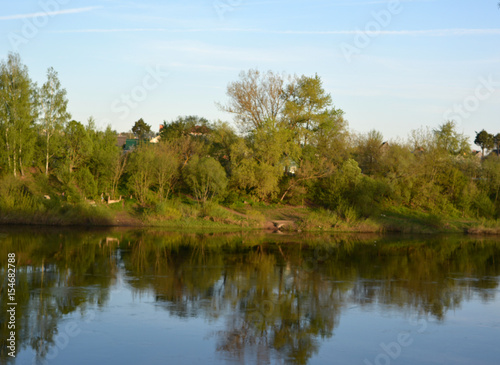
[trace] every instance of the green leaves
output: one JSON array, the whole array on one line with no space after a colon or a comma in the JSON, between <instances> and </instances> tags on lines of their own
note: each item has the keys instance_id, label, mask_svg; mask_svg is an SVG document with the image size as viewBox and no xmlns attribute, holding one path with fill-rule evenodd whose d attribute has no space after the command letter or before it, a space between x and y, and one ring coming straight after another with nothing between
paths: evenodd
<instances>
[{"instance_id":1,"label":"green leaves","mask_svg":"<svg viewBox=\"0 0 500 365\"><path fill-rule=\"evenodd\" d=\"M57 73L53 68L49 68L47 72L47 80L40 89L39 94L41 117L41 123L42 131L45 136L45 174L48 175L49 169L49 162L58 146L58 142L50 144L52 137L60 137L62 129L71 116L67 111L67 107L68 101L66 97L66 90L62 88Z\"/></svg>"},{"instance_id":2,"label":"green leaves","mask_svg":"<svg viewBox=\"0 0 500 365\"><path fill-rule=\"evenodd\" d=\"M484 158L484 153L485 149L492 149L495 145L495 137L491 134L490 134L483 129L483 130L477 133L474 142L477 145L481 147L482 151L482 155Z\"/></svg>"},{"instance_id":3,"label":"green leaves","mask_svg":"<svg viewBox=\"0 0 500 365\"><path fill-rule=\"evenodd\" d=\"M151 126L145 123L145 122L141 117L139 120L135 122L134 126L132 127L132 131L136 136L138 138L142 140L147 138L150 137L151 133Z\"/></svg>"},{"instance_id":4,"label":"green leaves","mask_svg":"<svg viewBox=\"0 0 500 365\"><path fill-rule=\"evenodd\" d=\"M0 63L0 148L8 169L15 177L19 171L24 176L25 167L29 165L33 155L35 142L34 122L37 116L36 99L36 88L29 78L27 67L21 63L20 55L12 53L8 55L7 60Z\"/></svg>"},{"instance_id":5,"label":"green leaves","mask_svg":"<svg viewBox=\"0 0 500 365\"><path fill-rule=\"evenodd\" d=\"M188 164L183 171L183 176L185 181L199 202L200 201L206 202L209 199L219 197L223 197L226 191L227 183L228 181L224 170L220 163L213 158L209 157L201 157L195 156Z\"/></svg>"}]
</instances>

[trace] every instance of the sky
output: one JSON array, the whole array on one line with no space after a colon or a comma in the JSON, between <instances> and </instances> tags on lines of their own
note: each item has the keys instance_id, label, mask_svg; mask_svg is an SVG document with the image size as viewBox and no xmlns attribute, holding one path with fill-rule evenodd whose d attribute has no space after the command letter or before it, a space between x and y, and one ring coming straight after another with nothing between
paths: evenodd
<instances>
[{"instance_id":1,"label":"sky","mask_svg":"<svg viewBox=\"0 0 500 365\"><path fill-rule=\"evenodd\" d=\"M130 130L136 120L142 118L156 130L163 121L172 121L179 116L196 115L212 120L233 121L233 116L218 109L216 103L227 103L227 83L239 80L239 72L251 69L268 70L289 75L320 76L326 92L330 93L335 107L342 109L353 133L365 133L373 129L380 131L386 140L406 139L410 131L424 127L435 129L448 120L455 120L459 131L474 140L475 132L484 129L493 134L500 133L500 11L497 0L268 0L172 0L168 1L66 0L10 1L0 0L0 59L6 59L9 52L17 52L29 70L31 78L40 85L45 81L47 69L53 66L66 90L73 119L85 122L92 115L101 129L109 124L118 132Z\"/></svg>"}]
</instances>

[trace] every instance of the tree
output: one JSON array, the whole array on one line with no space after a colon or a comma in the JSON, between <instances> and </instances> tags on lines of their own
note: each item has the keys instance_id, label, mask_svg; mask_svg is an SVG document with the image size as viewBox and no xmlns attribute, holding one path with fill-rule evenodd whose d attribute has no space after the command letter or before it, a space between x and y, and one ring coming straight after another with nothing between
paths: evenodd
<instances>
[{"instance_id":1,"label":"tree","mask_svg":"<svg viewBox=\"0 0 500 365\"><path fill-rule=\"evenodd\" d=\"M27 67L21 63L20 55L11 53L8 56L7 60L0 63L0 126L3 149L6 156L8 169L16 176L18 171L24 176L24 164L28 161L30 161L33 154L36 137L34 129L34 123L37 116L36 103L36 86L30 80Z\"/></svg>"},{"instance_id":2,"label":"tree","mask_svg":"<svg viewBox=\"0 0 500 365\"><path fill-rule=\"evenodd\" d=\"M67 125L64 131L64 148L68 171L70 175L72 174L75 169L80 167L90 160L93 149L92 141L87 131L81 122L71 120Z\"/></svg>"},{"instance_id":3,"label":"tree","mask_svg":"<svg viewBox=\"0 0 500 365\"><path fill-rule=\"evenodd\" d=\"M227 88L227 94L230 99L229 103L225 105L218 104L219 108L224 111L234 114L236 121L245 133L259 127L266 121L272 120L278 122L281 118L287 100L286 93L285 80L283 76L276 74L271 71L264 73L252 69L248 71L240 73L240 80L229 84Z\"/></svg>"},{"instance_id":4,"label":"tree","mask_svg":"<svg viewBox=\"0 0 500 365\"><path fill-rule=\"evenodd\" d=\"M68 101L66 97L66 90L61 88L61 84L58 78L57 72L53 68L49 68L47 72L47 80L42 87L40 91L40 106L42 114L42 119L41 119L43 131L45 135L45 174L48 175L49 165L49 161L53 154L51 153L54 149L50 143L51 137L60 132L71 115L67 111L67 107Z\"/></svg>"},{"instance_id":5,"label":"tree","mask_svg":"<svg viewBox=\"0 0 500 365\"><path fill-rule=\"evenodd\" d=\"M244 140L240 140L231 146L231 159L232 169L231 183L238 189L254 195L260 200L265 200L274 199L279 191L279 183L281 178L285 175L285 171L292 161L296 162L300 159L301 149L293 140L293 131L287 127L286 123L277 123L274 121L265 121L260 127L256 129Z\"/></svg>"},{"instance_id":6,"label":"tree","mask_svg":"<svg viewBox=\"0 0 500 365\"><path fill-rule=\"evenodd\" d=\"M329 108L332 103L331 96L323 89L321 80L317 74L315 77L310 77L302 76L295 82L288 86L287 97L284 113L291 128L296 130L297 138L302 145L308 144L311 137L318 129L330 116Z\"/></svg>"},{"instance_id":7,"label":"tree","mask_svg":"<svg viewBox=\"0 0 500 365\"><path fill-rule=\"evenodd\" d=\"M150 189L154 183L154 167L156 157L153 149L154 146L144 144L139 146L132 153L129 159L128 166L129 178L128 183L129 187L135 194L140 204L144 204L147 203L150 195Z\"/></svg>"},{"instance_id":8,"label":"tree","mask_svg":"<svg viewBox=\"0 0 500 365\"><path fill-rule=\"evenodd\" d=\"M186 167L183 172L184 179L197 199L199 201L203 201L204 204L210 198L223 196L226 190L227 184L227 177L224 169L216 159L209 157L200 158L196 155Z\"/></svg>"},{"instance_id":9,"label":"tree","mask_svg":"<svg viewBox=\"0 0 500 365\"><path fill-rule=\"evenodd\" d=\"M238 136L233 128L226 122L218 121L210 125L211 131L208 137L208 141L210 149L209 151L209 155L217 159L226 170L226 174L231 175L231 148L241 137Z\"/></svg>"},{"instance_id":10,"label":"tree","mask_svg":"<svg viewBox=\"0 0 500 365\"><path fill-rule=\"evenodd\" d=\"M497 133L494 137L494 144L496 151L497 156L499 156L500 154L500 133Z\"/></svg>"},{"instance_id":11,"label":"tree","mask_svg":"<svg viewBox=\"0 0 500 365\"><path fill-rule=\"evenodd\" d=\"M452 155L457 155L465 153L470 151L470 147L468 143L468 137L456 131L456 125L455 121L448 121L443 124L439 126L439 128L433 131L434 133L437 148Z\"/></svg>"},{"instance_id":12,"label":"tree","mask_svg":"<svg viewBox=\"0 0 500 365\"><path fill-rule=\"evenodd\" d=\"M181 137L189 135L195 127L205 127L202 129L209 131L210 129L208 126L208 120L202 117L194 116L187 116L183 117L179 117L174 121L168 123L164 120L163 126L160 132L161 138L163 140L172 140L177 139Z\"/></svg>"},{"instance_id":13,"label":"tree","mask_svg":"<svg viewBox=\"0 0 500 365\"><path fill-rule=\"evenodd\" d=\"M376 173L383 151L384 146L383 143L383 137L380 131L372 130L365 135L360 136L358 140L356 152L356 159L363 172L368 175L372 175Z\"/></svg>"},{"instance_id":14,"label":"tree","mask_svg":"<svg viewBox=\"0 0 500 365\"><path fill-rule=\"evenodd\" d=\"M111 183L111 196L113 199L116 198L116 194L120 180L126 170L128 158L129 154L120 154L118 159L114 161L113 165L111 167L112 176Z\"/></svg>"},{"instance_id":15,"label":"tree","mask_svg":"<svg viewBox=\"0 0 500 365\"><path fill-rule=\"evenodd\" d=\"M179 169L181 162L181 158L178 147L175 143L167 141L162 141L156 146L154 146L155 152L155 160L153 166L154 172L154 182L156 186L158 196L160 200L166 200L177 182L179 177Z\"/></svg>"},{"instance_id":16,"label":"tree","mask_svg":"<svg viewBox=\"0 0 500 365\"><path fill-rule=\"evenodd\" d=\"M477 145L481 147L482 155L483 159L485 157L484 153L485 149L489 149L493 148L494 144L494 135L490 134L483 129L482 131L478 132L476 132L476 136L474 142Z\"/></svg>"},{"instance_id":17,"label":"tree","mask_svg":"<svg viewBox=\"0 0 500 365\"><path fill-rule=\"evenodd\" d=\"M97 184L99 192L108 192L111 190L113 199L115 197L113 187L116 170L117 167L122 165L119 162L121 153L121 149L116 144L116 132L114 132L109 125L104 131L97 131L93 129L93 119L89 119L89 124L87 128L87 132L90 136L93 148L88 164L91 172Z\"/></svg>"},{"instance_id":18,"label":"tree","mask_svg":"<svg viewBox=\"0 0 500 365\"><path fill-rule=\"evenodd\" d=\"M132 126L132 131L137 138L142 139L140 140L145 139L149 137L151 132L151 126L145 123L143 119L142 118L135 122L135 123L133 127Z\"/></svg>"}]
</instances>

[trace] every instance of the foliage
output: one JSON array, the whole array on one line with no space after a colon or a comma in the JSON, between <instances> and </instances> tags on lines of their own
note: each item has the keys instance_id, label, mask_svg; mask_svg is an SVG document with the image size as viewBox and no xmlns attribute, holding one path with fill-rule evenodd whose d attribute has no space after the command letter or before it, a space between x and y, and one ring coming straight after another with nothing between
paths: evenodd
<instances>
[{"instance_id":1,"label":"foliage","mask_svg":"<svg viewBox=\"0 0 500 365\"><path fill-rule=\"evenodd\" d=\"M137 138L142 140L147 138L150 137L151 133L151 126L146 123L145 122L141 117L139 120L135 122L134 126L132 127L132 131Z\"/></svg>"},{"instance_id":2,"label":"foliage","mask_svg":"<svg viewBox=\"0 0 500 365\"><path fill-rule=\"evenodd\" d=\"M495 144L495 137L491 134L490 134L483 129L482 131L478 132L477 132L474 142L477 145L481 147L482 153L483 158L485 149L492 149Z\"/></svg>"},{"instance_id":3,"label":"foliage","mask_svg":"<svg viewBox=\"0 0 500 365\"><path fill-rule=\"evenodd\" d=\"M210 157L201 157L195 156L188 164L183 171L184 179L197 200L205 203L208 199L217 198L223 198L226 191L227 183L227 178L224 170L218 161Z\"/></svg>"},{"instance_id":4,"label":"foliage","mask_svg":"<svg viewBox=\"0 0 500 365\"><path fill-rule=\"evenodd\" d=\"M223 105L219 104L220 109L233 114L236 121L243 131L250 131L260 127L268 120L279 121L286 103L286 94L285 77L271 71L263 73L256 69L252 69L245 72L241 72L239 76L241 80L230 83L227 88L227 94L230 99L227 105Z\"/></svg>"},{"instance_id":5,"label":"foliage","mask_svg":"<svg viewBox=\"0 0 500 365\"><path fill-rule=\"evenodd\" d=\"M227 85L228 103L220 107L233 115L240 132L230 123L220 121L212 122L199 116L184 116L163 124L158 143L150 143L151 127L140 118L131 129L140 141L133 151L123 151L117 145L117 134L110 126L100 130L91 116L86 124L70 118L67 96L55 70L49 67L46 80L39 89L30 79L27 68L16 54L10 54L0 64L0 183L2 209L21 214L55 212L62 206L75 212L92 202L98 205L106 198L115 199L120 195L133 196L136 209L169 220L215 219L214 223L262 221L259 210L238 221L209 201L223 201L227 204L243 204L249 201L259 209L277 204L291 204L317 209L338 227L375 222L386 209L417 212L423 216L419 224L430 224L434 217L444 216L456 219L500 219L500 160L498 156L500 133L493 135L481 129L474 141L484 151L482 160L472 153L467 138L459 132L455 121L446 121L437 127L411 131L407 140L385 141L381 133L374 129L365 134L350 133L342 109L336 107L318 75L289 77L278 73L253 70L241 73L238 80ZM496 153L484 154L496 147ZM182 205L174 206L181 199Z\"/></svg>"},{"instance_id":6,"label":"foliage","mask_svg":"<svg viewBox=\"0 0 500 365\"><path fill-rule=\"evenodd\" d=\"M89 161L93 150L92 141L87 131L81 122L73 120L66 125L64 132L63 146L64 146L63 152L68 168L69 175L76 169L80 168Z\"/></svg>"},{"instance_id":7,"label":"foliage","mask_svg":"<svg viewBox=\"0 0 500 365\"><path fill-rule=\"evenodd\" d=\"M149 145L143 144L138 147L131 155L128 162L127 169L129 173L128 186L130 190L134 193L137 199L140 204L145 204L152 199L153 194L150 190L154 183L154 173L152 167L155 163L155 156L153 148Z\"/></svg>"},{"instance_id":8,"label":"foliage","mask_svg":"<svg viewBox=\"0 0 500 365\"><path fill-rule=\"evenodd\" d=\"M61 84L58 78L58 74L53 68L49 68L47 72L47 80L41 88L40 93L41 125L43 134L45 135L44 141L45 147L45 175L48 176L49 166L50 159L56 155L57 147L61 145L61 141L50 141L55 138L59 139L62 138L61 132L65 124L71 117L67 110L68 101L66 97L66 90L61 88Z\"/></svg>"},{"instance_id":9,"label":"foliage","mask_svg":"<svg viewBox=\"0 0 500 365\"><path fill-rule=\"evenodd\" d=\"M167 123L165 120L160 132L161 138L164 141L168 140L170 141L178 139L183 136L201 134L201 133L205 134L210 132L209 123L207 119L196 116L188 116L184 117L179 117L174 121ZM199 131L197 127L200 129Z\"/></svg>"},{"instance_id":10,"label":"foliage","mask_svg":"<svg viewBox=\"0 0 500 365\"><path fill-rule=\"evenodd\" d=\"M19 172L23 175L33 156L36 138L34 125L37 114L36 86L30 80L27 67L21 63L20 55L9 53L7 60L0 63L0 148L3 164L15 177Z\"/></svg>"},{"instance_id":11,"label":"foliage","mask_svg":"<svg viewBox=\"0 0 500 365\"><path fill-rule=\"evenodd\" d=\"M465 154L470 153L470 147L468 143L468 138L462 134L456 131L456 123L453 121L448 121L440 125L438 129L434 130L436 141L437 148L450 154L455 155Z\"/></svg>"}]
</instances>

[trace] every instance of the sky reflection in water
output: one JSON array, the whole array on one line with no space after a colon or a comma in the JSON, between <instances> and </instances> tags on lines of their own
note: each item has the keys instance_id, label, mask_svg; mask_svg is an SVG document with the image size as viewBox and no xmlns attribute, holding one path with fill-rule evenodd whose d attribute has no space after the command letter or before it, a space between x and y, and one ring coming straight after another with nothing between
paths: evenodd
<instances>
[{"instance_id":1,"label":"sky reflection in water","mask_svg":"<svg viewBox=\"0 0 500 365\"><path fill-rule=\"evenodd\" d=\"M1 364L221 364L225 363L370 364L497 364L497 348L500 336L500 302L498 297L500 241L493 239L474 239L463 237L422 238L337 236L323 235L279 236L256 233L207 235L134 231L93 232L46 231L10 232L2 236L0 248L2 258L15 251L18 259L17 290L17 359L11 360L2 341ZM2 295L2 340L6 338L6 302ZM6 279L5 264L2 259L2 277Z\"/></svg>"}]
</instances>

